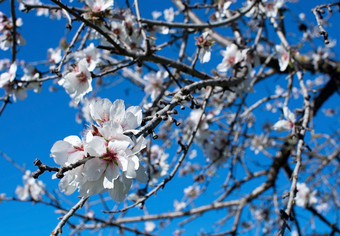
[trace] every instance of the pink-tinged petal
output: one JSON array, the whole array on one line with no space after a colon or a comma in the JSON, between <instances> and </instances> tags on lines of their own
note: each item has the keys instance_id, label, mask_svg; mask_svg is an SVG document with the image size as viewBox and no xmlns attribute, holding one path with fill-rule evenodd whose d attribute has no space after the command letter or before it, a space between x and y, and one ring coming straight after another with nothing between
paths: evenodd
<instances>
[{"instance_id":1,"label":"pink-tinged petal","mask_svg":"<svg viewBox=\"0 0 340 236\"><path fill-rule=\"evenodd\" d=\"M99 179L102 175L106 168L106 164L105 161L101 160L98 158L94 158L89 160L85 163L82 173L86 178L89 181L95 181Z\"/></svg>"},{"instance_id":2,"label":"pink-tinged petal","mask_svg":"<svg viewBox=\"0 0 340 236\"><path fill-rule=\"evenodd\" d=\"M223 62L217 65L217 70L220 72L225 72L230 68Z\"/></svg>"},{"instance_id":3,"label":"pink-tinged petal","mask_svg":"<svg viewBox=\"0 0 340 236\"><path fill-rule=\"evenodd\" d=\"M111 120L112 120L118 123L119 124L121 124L124 118L125 114L125 108L124 101L120 99L117 99L112 105L110 113Z\"/></svg>"},{"instance_id":4,"label":"pink-tinged petal","mask_svg":"<svg viewBox=\"0 0 340 236\"><path fill-rule=\"evenodd\" d=\"M276 122L273 127L273 129L277 132L282 132L287 131L291 129L290 122L286 120L281 120L277 122Z\"/></svg>"},{"instance_id":5,"label":"pink-tinged petal","mask_svg":"<svg viewBox=\"0 0 340 236\"><path fill-rule=\"evenodd\" d=\"M101 133L103 137L109 140L123 134L123 130L120 124L112 120L109 121L104 123L103 126L98 128L99 132Z\"/></svg>"},{"instance_id":6,"label":"pink-tinged petal","mask_svg":"<svg viewBox=\"0 0 340 236\"><path fill-rule=\"evenodd\" d=\"M114 187L114 180L116 180L119 176L119 170L117 166L113 164L110 164L106 169L104 176L103 187L107 189L113 189Z\"/></svg>"}]
</instances>

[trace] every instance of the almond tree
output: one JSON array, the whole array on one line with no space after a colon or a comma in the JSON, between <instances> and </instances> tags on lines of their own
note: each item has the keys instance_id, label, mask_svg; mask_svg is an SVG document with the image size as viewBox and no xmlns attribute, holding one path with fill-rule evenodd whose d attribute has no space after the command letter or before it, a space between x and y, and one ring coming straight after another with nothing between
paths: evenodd
<instances>
[{"instance_id":1,"label":"almond tree","mask_svg":"<svg viewBox=\"0 0 340 236\"><path fill-rule=\"evenodd\" d=\"M70 96L70 106L78 110L77 121L84 125L81 134L71 134L51 145L50 153L33 161L36 169L31 172L17 164L16 158L0 153L23 173L23 187L20 183L14 194L6 193L0 195L2 201L42 203L61 216L55 226L51 225L51 235L68 234L80 234L87 231L106 234L112 229L123 235L270 235L309 235L320 233L335 235L340 233L339 218L339 127L326 128L318 123L320 119L338 121L339 110L334 101L338 98L340 76L336 40L337 34L328 33L337 20L340 2L302 7L308 1L278 0L214 0L206 1L174 0L161 3L170 6L161 12L147 1L131 0L122 1L104 0L66 1L11 0L0 3L6 7L0 14L0 47L8 57L0 60L1 116L6 116L6 109L24 100L33 92L62 90ZM19 17L27 13L34 17L49 17L54 25L66 28L68 37L61 36L59 47L33 49L46 56L36 63L20 57L20 49L27 46L21 29L32 26ZM144 95L142 100L131 99L131 95L117 100L115 96L104 98L98 96L101 90L111 90L114 94L121 90L116 78L128 81L129 85ZM43 175L53 178L52 182L58 182L59 190L53 190L48 183L38 180ZM161 202L171 202L172 208L152 209ZM70 207L65 203L75 200L74 196L81 198ZM156 196L163 191L169 195L161 199ZM56 165L46 165L52 158Z\"/></svg>"}]
</instances>

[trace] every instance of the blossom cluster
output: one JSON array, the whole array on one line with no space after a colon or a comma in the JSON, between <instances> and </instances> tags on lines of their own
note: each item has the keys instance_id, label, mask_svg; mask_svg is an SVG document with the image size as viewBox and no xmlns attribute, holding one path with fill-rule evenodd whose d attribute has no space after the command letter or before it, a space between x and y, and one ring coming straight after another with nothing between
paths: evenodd
<instances>
[{"instance_id":1,"label":"blossom cluster","mask_svg":"<svg viewBox=\"0 0 340 236\"><path fill-rule=\"evenodd\" d=\"M31 198L34 200L40 200L42 195L45 193L45 186L42 181L34 179L31 175L31 173L28 169L24 174L23 178L24 186L18 186L15 191L16 194L20 200L28 200L26 199Z\"/></svg>"},{"instance_id":2,"label":"blossom cluster","mask_svg":"<svg viewBox=\"0 0 340 236\"><path fill-rule=\"evenodd\" d=\"M13 33L12 33L14 25L11 18L9 18L2 12L0 12L0 49L4 50L8 50L13 44L14 36L13 38ZM26 44L24 39L20 33L16 31L16 42L18 45L22 45ZM21 18L17 18L15 24L16 27L20 27L23 23Z\"/></svg>"},{"instance_id":3,"label":"blossom cluster","mask_svg":"<svg viewBox=\"0 0 340 236\"><path fill-rule=\"evenodd\" d=\"M137 132L136 128L142 123L142 111L140 107L136 106L132 106L126 109L123 100L117 100L112 103L107 99L96 99L88 102L90 117L94 121L91 125L85 132L85 137L81 139L77 136L69 136L62 140L56 142L51 149L51 155L56 163L64 167L68 167L77 162L84 161L85 163L77 167L66 172L59 184L60 190L70 196L77 188L81 196L86 197L96 194L108 191L112 199L118 202L123 201L132 184L132 180L135 179L146 184L147 178L144 167L140 163L138 153L146 147L144 137L135 138L133 134Z\"/></svg>"},{"instance_id":4,"label":"blossom cluster","mask_svg":"<svg viewBox=\"0 0 340 236\"><path fill-rule=\"evenodd\" d=\"M0 88L5 89L6 94L12 97L15 102L17 99L22 100L26 99L27 95L27 90L33 90L37 93L40 92L41 87L41 83L37 81L40 76L39 72L32 66L23 62L12 62L14 63L4 62L5 58L2 62L4 69L8 69L0 75ZM18 63L20 63L23 71L24 75L19 78L17 74L18 67Z\"/></svg>"}]
</instances>

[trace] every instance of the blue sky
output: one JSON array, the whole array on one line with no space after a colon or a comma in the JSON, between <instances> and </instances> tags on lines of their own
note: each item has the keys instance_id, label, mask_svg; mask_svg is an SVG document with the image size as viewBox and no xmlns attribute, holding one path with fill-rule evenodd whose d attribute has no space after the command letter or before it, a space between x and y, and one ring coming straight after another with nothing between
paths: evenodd
<instances>
[{"instance_id":1,"label":"blue sky","mask_svg":"<svg viewBox=\"0 0 340 236\"><path fill-rule=\"evenodd\" d=\"M50 149L55 142L69 135L79 135L84 128L75 122L77 110L69 106L70 98L61 87L57 92L49 92L48 89L52 82L46 82L40 94L29 92L26 101L20 101L8 105L0 119L1 128L0 143L0 151L12 158L20 165L31 171L36 169L33 164L34 159L38 158L48 165L55 165L50 157ZM54 213L54 209L50 207L45 207L40 204L10 202L0 203L0 235L14 236L22 234L29 235L48 235L58 222L57 218L59 215ZM27 42L27 46L20 48L18 59L23 59L29 62L47 59L46 50L50 47L54 48L58 46L60 37L69 35L64 27L66 20L52 21L44 17L37 17L33 14L18 13L18 17L22 17L24 24L20 30ZM13 165L0 157L0 192L4 192L9 196L13 195L17 185L22 185L22 174ZM138 105L143 97L139 88L131 87L127 81L119 85L119 89L99 91L98 96L108 98L112 101L119 98L124 98L127 104ZM177 186L175 182L166 186L168 191L161 191L154 198L156 203L150 207L150 211L155 212L160 209L172 209L173 202L166 199L181 199L182 193L176 193ZM163 1L147 0L141 1L142 17L151 18L151 9L161 11L167 7L171 7L170 3ZM320 112L316 120L319 126L330 129L339 124L339 120L328 120ZM309 9L314 6L316 1L299 1L298 10L306 9L307 18L314 23L314 19ZM50 190L57 188L57 180L51 181L51 174L46 173L39 178L48 184ZM335 28L338 17L333 15L334 28L329 28L330 36L338 37L339 33ZM208 73L213 64L217 64L222 58L216 49L217 54L207 66ZM340 96L335 95L325 105L325 107L334 107ZM254 97L261 96L261 91L265 91L266 87L272 87L273 83L269 83L257 88L257 92ZM0 5L0 11L9 13L9 0ZM196 232L202 225L190 224L186 231ZM173 228L163 231L161 235L171 235ZM8 52L0 52L0 58L10 57ZM71 196L72 201L77 201L77 193ZM281 115L277 113L275 117L270 118L273 122ZM292 19L287 28L292 27L294 23ZM183 183L191 182L191 179L184 179ZM213 220L204 223L208 225L213 224ZM129 88L129 96L124 92ZM121 0L116 5L123 5ZM286 84L281 79L278 83ZM212 219L215 213L206 213L212 215ZM213 194L207 197L213 198ZM216 212L222 215L224 212Z\"/></svg>"}]
</instances>

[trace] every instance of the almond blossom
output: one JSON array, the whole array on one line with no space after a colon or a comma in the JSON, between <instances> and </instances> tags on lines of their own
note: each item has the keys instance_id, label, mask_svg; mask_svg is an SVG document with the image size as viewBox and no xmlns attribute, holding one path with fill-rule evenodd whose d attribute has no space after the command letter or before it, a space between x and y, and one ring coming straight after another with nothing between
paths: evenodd
<instances>
[{"instance_id":1,"label":"almond blossom","mask_svg":"<svg viewBox=\"0 0 340 236\"><path fill-rule=\"evenodd\" d=\"M17 99L22 100L26 99L27 95L26 89L24 88L22 83L17 83L15 82L17 70L17 65L15 62L11 64L9 69L8 72L5 72L0 75L0 88L4 88L6 93L12 97L14 102L18 101L17 100Z\"/></svg>"},{"instance_id":2,"label":"almond blossom","mask_svg":"<svg viewBox=\"0 0 340 236\"><path fill-rule=\"evenodd\" d=\"M88 70L92 72L101 61L100 57L100 53L98 49L95 47L93 43L92 42L89 46L82 50L75 53L75 58L79 61L85 58L87 63L88 63Z\"/></svg>"},{"instance_id":3,"label":"almond blossom","mask_svg":"<svg viewBox=\"0 0 340 236\"><path fill-rule=\"evenodd\" d=\"M275 48L276 52L278 53L278 57L280 69L280 71L285 71L288 66L290 59L290 55L288 51L282 46L280 45L276 45Z\"/></svg>"},{"instance_id":4,"label":"almond blossom","mask_svg":"<svg viewBox=\"0 0 340 236\"><path fill-rule=\"evenodd\" d=\"M90 7L93 12L99 12L104 11L109 8L112 7L113 7L114 4L113 0L85 0L85 3Z\"/></svg>"},{"instance_id":5,"label":"almond blossom","mask_svg":"<svg viewBox=\"0 0 340 236\"><path fill-rule=\"evenodd\" d=\"M53 48L49 48L47 52L48 58L49 63L54 64L56 64L60 62L62 58L61 53L61 49L58 47L54 49Z\"/></svg>"},{"instance_id":6,"label":"almond blossom","mask_svg":"<svg viewBox=\"0 0 340 236\"><path fill-rule=\"evenodd\" d=\"M172 7L169 8L164 10L164 17L167 22L173 22L175 15L176 17L177 11L176 13Z\"/></svg>"},{"instance_id":7,"label":"almond blossom","mask_svg":"<svg viewBox=\"0 0 340 236\"><path fill-rule=\"evenodd\" d=\"M317 193L315 189L313 192L309 189L305 183L297 183L297 193L295 199L296 205L303 207L311 206L317 203L317 198L315 197Z\"/></svg>"},{"instance_id":8,"label":"almond blossom","mask_svg":"<svg viewBox=\"0 0 340 236\"><path fill-rule=\"evenodd\" d=\"M210 61L211 53L211 46L213 45L213 41L208 39L208 32L204 32L200 37L196 38L196 44L199 48L199 58L201 63L205 63Z\"/></svg>"},{"instance_id":9,"label":"almond blossom","mask_svg":"<svg viewBox=\"0 0 340 236\"><path fill-rule=\"evenodd\" d=\"M45 189L45 186L42 181L34 179L31 175L31 171L27 170L24 175L23 178L24 186L18 186L15 191L15 192L20 200L26 200L30 197L35 200L37 200L41 199L41 197L45 192L44 187Z\"/></svg>"},{"instance_id":10,"label":"almond blossom","mask_svg":"<svg viewBox=\"0 0 340 236\"><path fill-rule=\"evenodd\" d=\"M66 194L72 194L77 188L81 196L86 197L99 193L108 192L112 199L119 202L124 200L132 184L132 180L136 178L139 182L146 183L147 179L144 167L140 163L138 153L146 147L144 137L134 138L126 135L126 132L132 132L141 124L142 118L142 113L139 107L130 107L125 110L125 106L123 100L116 100L113 104L107 99L97 99L89 103L90 116L98 125L92 124L90 128L86 131L86 136L83 140L76 136L68 136L64 140L56 142L51 149L51 155L56 163L62 166L69 166L88 157L91 157L85 163L67 172L60 182L59 185L60 190Z\"/></svg>"},{"instance_id":11,"label":"almond blossom","mask_svg":"<svg viewBox=\"0 0 340 236\"><path fill-rule=\"evenodd\" d=\"M0 49L4 50L5 51L12 47L13 43L13 35L12 31L13 25L12 18L8 18L4 13L0 12ZM19 45L23 45L27 42L25 40L19 32L16 32L16 43ZM21 27L23 23L21 18L17 18L15 23L17 27Z\"/></svg>"},{"instance_id":12,"label":"almond blossom","mask_svg":"<svg viewBox=\"0 0 340 236\"><path fill-rule=\"evenodd\" d=\"M77 64L73 70L65 75L58 83L60 85L64 87L66 91L74 101L77 105L81 99L82 99L84 95L92 91L92 84L91 86L92 78L90 72L88 69L88 64L86 60L87 59L81 59Z\"/></svg>"},{"instance_id":13,"label":"almond blossom","mask_svg":"<svg viewBox=\"0 0 340 236\"><path fill-rule=\"evenodd\" d=\"M267 1L263 1L264 6L265 7L261 9L263 13L264 13L269 17L276 17L279 9L284 5L285 1L286 0L276 0L270 1L272 0L265 0Z\"/></svg>"},{"instance_id":14,"label":"almond blossom","mask_svg":"<svg viewBox=\"0 0 340 236\"><path fill-rule=\"evenodd\" d=\"M277 132L282 132L291 130L295 127L295 123L296 119L295 114L290 111L288 107L284 107L283 109L283 113L285 118L285 120L281 120L275 123L273 127L273 129Z\"/></svg>"},{"instance_id":15,"label":"almond blossom","mask_svg":"<svg viewBox=\"0 0 340 236\"><path fill-rule=\"evenodd\" d=\"M217 70L220 72L227 72L229 68L235 65L244 59L242 52L238 48L235 44L231 44L231 45L227 47L225 51L221 51L222 56L224 57L221 63L217 66Z\"/></svg>"},{"instance_id":16,"label":"almond blossom","mask_svg":"<svg viewBox=\"0 0 340 236\"><path fill-rule=\"evenodd\" d=\"M145 93L149 95L150 95L152 101L154 101L161 92L164 86L163 87L164 80L167 76L168 78L168 73L164 71L161 70L156 73L155 72L151 72L145 75L143 78L145 80L146 84L144 88Z\"/></svg>"}]
</instances>

